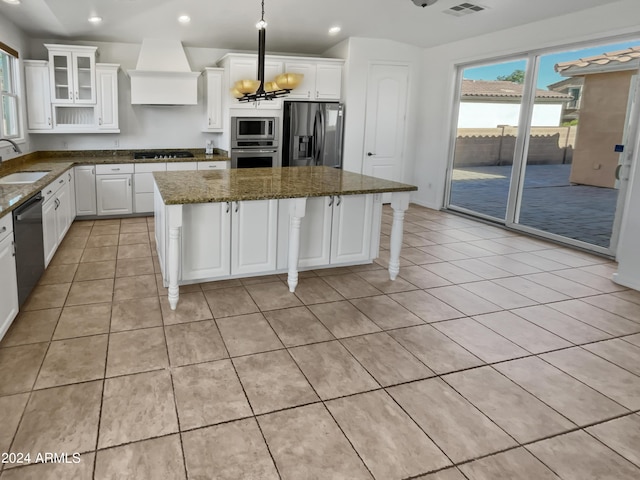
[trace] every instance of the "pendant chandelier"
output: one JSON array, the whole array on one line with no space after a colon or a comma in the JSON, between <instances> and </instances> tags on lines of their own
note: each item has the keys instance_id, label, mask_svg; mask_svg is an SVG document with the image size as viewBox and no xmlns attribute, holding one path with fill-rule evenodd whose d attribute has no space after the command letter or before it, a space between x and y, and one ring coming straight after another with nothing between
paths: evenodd
<instances>
[{"instance_id":1,"label":"pendant chandelier","mask_svg":"<svg viewBox=\"0 0 640 480\"><path fill-rule=\"evenodd\" d=\"M264 0L261 3L262 6L261 19L256 25L258 32L258 59L257 80L249 79L245 79L237 81L231 91L234 96L241 102L255 102L263 100L270 100L288 95L290 91L298 86L303 78L303 74L291 73L284 73L277 76L273 81L265 82L264 72L265 66L266 34L266 28L267 24L264 18Z\"/></svg>"}]
</instances>

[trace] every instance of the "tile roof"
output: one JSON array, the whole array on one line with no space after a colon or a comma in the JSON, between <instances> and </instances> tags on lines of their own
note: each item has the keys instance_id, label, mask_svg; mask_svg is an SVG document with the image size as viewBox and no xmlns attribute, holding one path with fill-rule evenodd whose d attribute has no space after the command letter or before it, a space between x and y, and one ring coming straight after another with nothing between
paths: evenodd
<instances>
[{"instance_id":1,"label":"tile roof","mask_svg":"<svg viewBox=\"0 0 640 480\"><path fill-rule=\"evenodd\" d=\"M598 55L579 59L567 62L562 62L555 65L554 68L556 72L560 73L572 67L581 68L592 66L601 66L611 64L612 62L625 63L635 60L640 59L640 46L639 46L617 51L605 53Z\"/></svg>"},{"instance_id":2,"label":"tile roof","mask_svg":"<svg viewBox=\"0 0 640 480\"><path fill-rule=\"evenodd\" d=\"M463 79L462 86L462 98L475 97L514 98L522 98L524 85L515 82L494 80L494 81ZM572 98L571 96L558 92L540 89L536 89L536 99L544 98L549 99L568 100Z\"/></svg>"}]
</instances>

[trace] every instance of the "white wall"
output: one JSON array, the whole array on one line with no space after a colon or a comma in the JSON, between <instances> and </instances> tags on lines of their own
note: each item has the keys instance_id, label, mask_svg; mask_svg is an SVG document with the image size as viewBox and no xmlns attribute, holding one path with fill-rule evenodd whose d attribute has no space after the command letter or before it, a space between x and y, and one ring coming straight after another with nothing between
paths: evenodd
<instances>
[{"instance_id":1,"label":"white wall","mask_svg":"<svg viewBox=\"0 0 640 480\"><path fill-rule=\"evenodd\" d=\"M327 52L327 55L342 58L348 57L345 66L344 85L346 96L344 144L344 169L359 173L363 172L364 150L364 134L365 130L367 81L369 65L376 62L406 64L410 65L410 82L409 86L406 137L402 181L413 183L413 167L415 160L418 131L417 122L420 112L419 100L422 80L422 49L395 41L351 37L347 45L343 42Z\"/></svg>"},{"instance_id":2,"label":"white wall","mask_svg":"<svg viewBox=\"0 0 640 480\"><path fill-rule=\"evenodd\" d=\"M33 150L120 149L166 148L204 148L207 140L212 139L217 148L220 142L220 134L200 132L205 122L204 76L199 77L198 90L198 105L190 106L162 106L130 105L130 80L125 71L135 68L140 48L139 44L73 41L63 43L98 46L99 55L98 62L120 64L121 68L118 75L120 134L31 134ZM201 71L205 67L212 67L228 50L209 48L196 48L186 47L185 51L192 71ZM47 60L47 51L43 43L61 43L53 40L33 39L30 43L30 54L28 58Z\"/></svg>"},{"instance_id":3,"label":"white wall","mask_svg":"<svg viewBox=\"0 0 640 480\"><path fill-rule=\"evenodd\" d=\"M443 204L446 171L451 141L452 114L455 84L455 64L492 59L543 48L561 47L574 43L590 41L628 34L640 34L637 20L640 16L640 3L636 0L622 0L605 6L594 8L477 37L424 50L422 58L425 72L421 86L419 129L416 148L417 153L413 179L420 189L411 197L415 202L434 208L441 208Z\"/></svg>"},{"instance_id":4,"label":"white wall","mask_svg":"<svg viewBox=\"0 0 640 480\"><path fill-rule=\"evenodd\" d=\"M520 110L520 104L491 102L462 102L460 105L457 128L495 128L500 125L518 126ZM543 126L556 127L560 125L562 110L562 104L539 104L534 106L532 118L532 126Z\"/></svg>"},{"instance_id":5,"label":"white wall","mask_svg":"<svg viewBox=\"0 0 640 480\"><path fill-rule=\"evenodd\" d=\"M19 74L21 86L21 102L20 119L22 126L23 140L18 143L23 153L27 153L33 150L30 140L30 136L26 131L26 103L24 99L25 86L23 72L22 60L27 58L28 46L28 38L23 32L5 18L0 15L0 41L4 43L17 51L19 56ZM5 142L0 143L0 155L3 161L11 159L18 155L13 151L13 147Z\"/></svg>"}]
</instances>

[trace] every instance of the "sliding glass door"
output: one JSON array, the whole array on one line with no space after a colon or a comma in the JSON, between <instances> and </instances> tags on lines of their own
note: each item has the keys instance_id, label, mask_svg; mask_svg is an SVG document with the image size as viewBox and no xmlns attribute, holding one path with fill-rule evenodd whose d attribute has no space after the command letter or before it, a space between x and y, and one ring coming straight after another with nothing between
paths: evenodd
<instances>
[{"instance_id":1,"label":"sliding glass door","mask_svg":"<svg viewBox=\"0 0 640 480\"><path fill-rule=\"evenodd\" d=\"M529 55L527 59L469 67L460 67L460 93L457 106L458 117L447 202L448 208L503 223L510 227L603 253L614 253L630 155L620 151L637 131L638 108L634 102L640 62L640 40L536 55ZM482 82L472 77L483 77Z\"/></svg>"},{"instance_id":2,"label":"sliding glass door","mask_svg":"<svg viewBox=\"0 0 640 480\"><path fill-rule=\"evenodd\" d=\"M515 144L521 112L523 80L527 62L523 59L461 69L460 100L458 104L457 121L453 166L451 173L449 205L465 212L505 222L511 181ZM512 72L503 75L498 72ZM517 77L519 81L512 81Z\"/></svg>"}]
</instances>

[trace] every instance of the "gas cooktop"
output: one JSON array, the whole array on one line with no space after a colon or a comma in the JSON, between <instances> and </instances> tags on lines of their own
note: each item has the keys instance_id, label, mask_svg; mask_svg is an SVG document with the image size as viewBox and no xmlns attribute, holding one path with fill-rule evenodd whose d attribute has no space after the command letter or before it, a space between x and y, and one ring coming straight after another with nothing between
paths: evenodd
<instances>
[{"instance_id":1,"label":"gas cooktop","mask_svg":"<svg viewBox=\"0 0 640 480\"><path fill-rule=\"evenodd\" d=\"M190 158L194 157L194 154L188 151L173 150L161 151L158 150L154 151L143 151L134 153L134 159L162 159L185 158Z\"/></svg>"}]
</instances>

